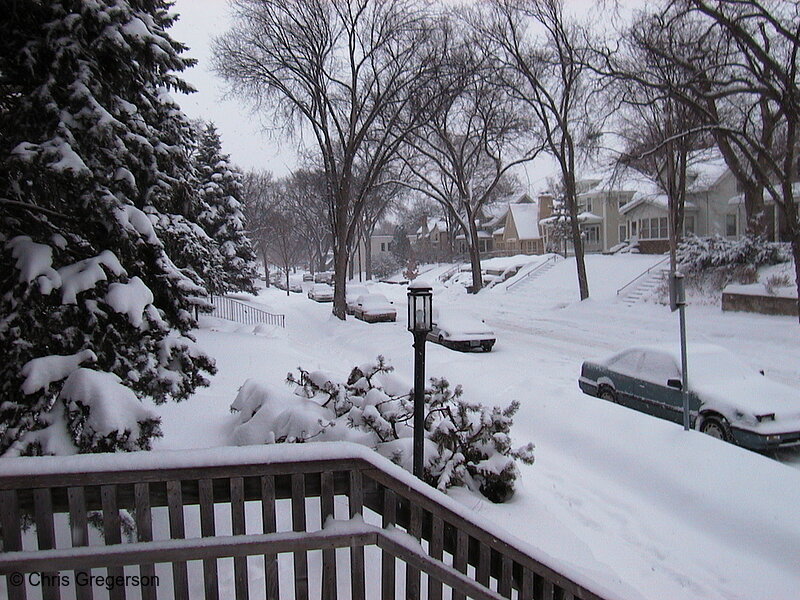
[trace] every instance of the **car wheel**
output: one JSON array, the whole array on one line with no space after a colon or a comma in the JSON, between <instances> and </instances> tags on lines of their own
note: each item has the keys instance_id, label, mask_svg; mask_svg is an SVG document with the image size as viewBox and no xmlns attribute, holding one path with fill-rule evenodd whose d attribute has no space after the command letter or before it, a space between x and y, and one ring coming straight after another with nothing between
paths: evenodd
<instances>
[{"instance_id":1,"label":"car wheel","mask_svg":"<svg viewBox=\"0 0 800 600\"><path fill-rule=\"evenodd\" d=\"M727 422L723 417L704 417L700 426L700 431L717 439L725 441L730 441L731 439Z\"/></svg>"},{"instance_id":2,"label":"car wheel","mask_svg":"<svg viewBox=\"0 0 800 600\"><path fill-rule=\"evenodd\" d=\"M491 343L486 343L482 345L485 352L489 352L492 350L493 344Z\"/></svg>"},{"instance_id":3,"label":"car wheel","mask_svg":"<svg viewBox=\"0 0 800 600\"><path fill-rule=\"evenodd\" d=\"M602 399L613 403L617 403L617 397L614 391L607 388L603 388L598 396Z\"/></svg>"}]
</instances>

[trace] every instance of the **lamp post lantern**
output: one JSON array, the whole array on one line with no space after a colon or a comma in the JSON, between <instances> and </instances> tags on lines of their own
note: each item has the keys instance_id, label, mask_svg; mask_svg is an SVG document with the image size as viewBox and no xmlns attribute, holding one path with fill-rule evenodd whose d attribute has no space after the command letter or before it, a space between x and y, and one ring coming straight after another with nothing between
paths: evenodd
<instances>
[{"instance_id":1,"label":"lamp post lantern","mask_svg":"<svg viewBox=\"0 0 800 600\"><path fill-rule=\"evenodd\" d=\"M425 375L425 343L427 334L432 328L432 289L428 284L413 282L408 286L408 329L414 336L415 361L414 380L414 409L413 432L413 475L421 479L423 475L424 449L424 397Z\"/></svg>"}]
</instances>

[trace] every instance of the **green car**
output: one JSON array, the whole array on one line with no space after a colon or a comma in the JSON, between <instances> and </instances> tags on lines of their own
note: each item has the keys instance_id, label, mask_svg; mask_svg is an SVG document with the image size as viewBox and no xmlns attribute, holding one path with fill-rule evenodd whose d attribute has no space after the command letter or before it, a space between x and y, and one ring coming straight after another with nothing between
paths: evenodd
<instances>
[{"instance_id":1,"label":"green car","mask_svg":"<svg viewBox=\"0 0 800 600\"><path fill-rule=\"evenodd\" d=\"M753 450L762 451L800 445L800 395L795 389L770 380L743 363L726 350L718 346L705 344L689 346L687 363L690 422L697 429L712 436ZM589 395L599 397L675 423L683 423L683 398L679 348L670 346L642 346L628 349L599 362L584 361L579 380L580 390Z\"/></svg>"}]
</instances>

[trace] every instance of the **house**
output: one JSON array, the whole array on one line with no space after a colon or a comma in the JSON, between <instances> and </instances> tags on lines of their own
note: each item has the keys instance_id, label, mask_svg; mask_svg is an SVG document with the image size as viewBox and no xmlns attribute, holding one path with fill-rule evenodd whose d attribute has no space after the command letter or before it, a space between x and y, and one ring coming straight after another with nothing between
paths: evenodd
<instances>
[{"instance_id":1,"label":"house","mask_svg":"<svg viewBox=\"0 0 800 600\"><path fill-rule=\"evenodd\" d=\"M584 239L584 251L588 253L609 252L627 238L627 230L623 228L624 223L621 219L620 209L632 200L636 193L637 188L630 179L622 183L614 172L606 174L590 176L576 181L579 228ZM572 246L569 235L564 235L562 226L566 224L566 215L562 204L559 210L552 210L540 220L546 249L562 251L561 244L566 244L566 251L570 252ZM540 203L546 199L552 207L553 194L546 192L540 196Z\"/></svg>"},{"instance_id":2,"label":"house","mask_svg":"<svg viewBox=\"0 0 800 600\"><path fill-rule=\"evenodd\" d=\"M641 253L662 253L669 250L669 206L667 197L653 179L630 169L624 172L586 177L577 182L578 218L586 252L613 252L624 243L636 244ZM687 171L687 191L685 201L682 235L741 237L747 231L742 195L735 178L717 151L704 150L690 156ZM566 239L566 251L570 250L569 236L560 235L558 224L566 221L561 213L541 220L546 249L557 249L560 241ZM777 240L778 221L773 205L768 202L767 223Z\"/></svg>"},{"instance_id":3,"label":"house","mask_svg":"<svg viewBox=\"0 0 800 600\"><path fill-rule=\"evenodd\" d=\"M540 205L536 202L521 202L509 204L505 216L503 226L495 230L493 234L495 249L509 255L518 254L544 254L544 239L541 234L539 225L540 217Z\"/></svg>"},{"instance_id":4,"label":"house","mask_svg":"<svg viewBox=\"0 0 800 600\"><path fill-rule=\"evenodd\" d=\"M540 211L539 204L526 193L522 193L506 198L482 209L478 225L479 248L482 253L490 252L501 255L526 254L538 254L544 251L544 243L539 228ZM455 237L458 251L463 253L467 251L464 233Z\"/></svg>"},{"instance_id":5,"label":"house","mask_svg":"<svg viewBox=\"0 0 800 600\"><path fill-rule=\"evenodd\" d=\"M433 249L441 249L449 246L450 238L449 229L446 220L439 218L431 217L426 219L424 223L416 230L416 242L428 242Z\"/></svg>"},{"instance_id":6,"label":"house","mask_svg":"<svg viewBox=\"0 0 800 600\"><path fill-rule=\"evenodd\" d=\"M730 238L737 238L744 234L745 228L744 216L739 214L736 206L730 202L738 193L736 180L720 155L714 152L704 151L690 157L687 169L687 184L682 235L714 236L718 235ZM620 208L621 221L620 236L624 231L626 240L637 243L641 253L663 253L669 250L669 208L667 196L657 188L654 182L640 186L631 201Z\"/></svg>"}]
</instances>

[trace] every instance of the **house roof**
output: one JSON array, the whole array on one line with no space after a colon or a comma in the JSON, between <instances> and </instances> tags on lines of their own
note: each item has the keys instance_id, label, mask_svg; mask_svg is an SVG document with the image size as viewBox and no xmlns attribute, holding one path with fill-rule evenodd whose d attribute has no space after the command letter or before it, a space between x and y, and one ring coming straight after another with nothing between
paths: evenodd
<instances>
[{"instance_id":1,"label":"house roof","mask_svg":"<svg viewBox=\"0 0 800 600\"><path fill-rule=\"evenodd\" d=\"M505 227L501 227L499 228L493 232L493 235L501 235L504 233L505 229Z\"/></svg>"},{"instance_id":2,"label":"house roof","mask_svg":"<svg viewBox=\"0 0 800 600\"><path fill-rule=\"evenodd\" d=\"M525 203L523 204L513 204L509 205L509 211L512 215L519 239L536 239L541 238L538 225L538 215L539 217L538 205L534 203Z\"/></svg>"},{"instance_id":3,"label":"house roof","mask_svg":"<svg viewBox=\"0 0 800 600\"><path fill-rule=\"evenodd\" d=\"M416 232L419 235L430 233L434 231L445 232L447 231L447 226L446 222L442 219L434 217L429 217L426 221L422 226L420 226Z\"/></svg>"},{"instance_id":4,"label":"house roof","mask_svg":"<svg viewBox=\"0 0 800 600\"><path fill-rule=\"evenodd\" d=\"M648 196L642 194L620 208L620 214L625 215L627 214L639 206L646 204L660 208L666 211L668 210L669 205L667 196L663 194ZM697 206L693 202L685 201L684 204L684 209L693 211L697 210Z\"/></svg>"}]
</instances>

